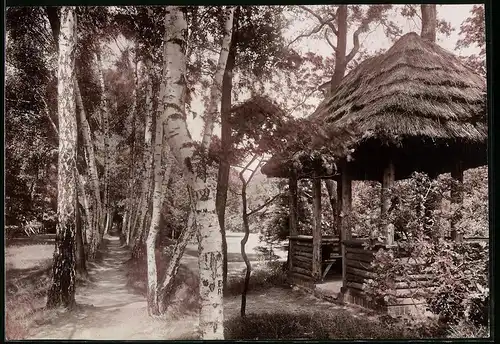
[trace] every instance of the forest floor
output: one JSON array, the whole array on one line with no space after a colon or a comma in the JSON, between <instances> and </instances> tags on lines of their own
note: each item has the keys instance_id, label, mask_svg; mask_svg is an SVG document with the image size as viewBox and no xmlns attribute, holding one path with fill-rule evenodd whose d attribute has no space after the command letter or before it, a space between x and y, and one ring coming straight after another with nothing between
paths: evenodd
<instances>
[{"instance_id":1,"label":"forest floor","mask_svg":"<svg viewBox=\"0 0 500 344\"><path fill-rule=\"evenodd\" d=\"M37 248L31 255L38 254L38 266L34 257L28 256L23 264L13 257L20 253L22 248L14 247L8 248L6 254L7 265L12 272L15 264L22 264L26 271L38 270L45 277L38 280L38 296L35 300L36 305L31 305L37 315L28 327L27 333L22 336L26 339L86 339L90 340L109 339L119 340L134 339L191 339L196 338L198 319L196 311L175 309L162 317L154 318L148 317L146 300L143 293L130 285L129 270L130 251L121 246L117 237L106 237L106 248L98 261L88 264L90 279L77 286L76 300L78 305L74 312L60 311L48 311L42 310L45 300L43 291L48 284L47 267L50 271L50 258L47 254L48 248ZM324 301L312 295L295 290L279 288L272 288L264 290L256 291L249 294L247 302L247 313L271 313L277 311L299 314L320 312L335 313L342 312L354 318L362 317L375 319L376 315L368 314L358 307L349 307ZM225 296L224 303L225 319L239 316L241 296ZM183 265L197 275L197 259L194 251L195 245L190 245L183 259ZM230 260L230 271L234 276L241 270L241 262ZM7 308L7 317L15 311L15 307L12 303ZM229 252L236 249L234 245L230 245ZM239 243L236 239L239 235L235 235L232 240ZM254 261L258 257L253 255Z\"/></svg>"}]
</instances>

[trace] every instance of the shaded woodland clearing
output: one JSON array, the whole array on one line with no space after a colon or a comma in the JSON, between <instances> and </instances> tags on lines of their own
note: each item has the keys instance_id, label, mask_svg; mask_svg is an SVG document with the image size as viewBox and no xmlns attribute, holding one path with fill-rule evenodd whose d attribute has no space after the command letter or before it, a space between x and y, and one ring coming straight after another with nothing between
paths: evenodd
<instances>
[{"instance_id":1,"label":"shaded woodland clearing","mask_svg":"<svg viewBox=\"0 0 500 344\"><path fill-rule=\"evenodd\" d=\"M89 264L89 281L80 284L76 295L77 307L73 312L42 310L45 297L45 290L37 292L32 306L36 314L24 314L33 318L24 338L37 339L183 339L196 338L197 312L192 310L185 310L184 303L164 316L153 318L147 317L147 305L143 294L130 285L130 280L127 276L129 267L127 263L130 257L130 252L119 244L119 237L105 237L105 248L101 253L99 261ZM281 287L255 291L250 290L247 307L249 315L264 314L305 314L317 316L324 314L342 314L346 317L359 318L376 322L378 317L369 311L353 306L349 307L324 301L308 293ZM41 247L47 245L28 245L7 247L6 262L17 261L16 256L26 254L27 250L34 252L32 258L45 264L39 265L26 264L20 269L7 268L8 280L14 285L23 285L33 294L35 286L40 287L48 279L50 264L50 256ZM225 296L224 303L226 314L226 319L237 318L241 301L238 295ZM196 250L187 250L182 264L196 274L197 268ZM19 298L19 292L8 285L7 306L9 310L13 298ZM230 275L239 276L242 266L240 261L230 265ZM229 233L228 237L241 238L242 233ZM238 245L228 245L229 253L237 249ZM256 235L252 235L254 245L259 243ZM43 277L39 284L32 282Z\"/></svg>"}]
</instances>

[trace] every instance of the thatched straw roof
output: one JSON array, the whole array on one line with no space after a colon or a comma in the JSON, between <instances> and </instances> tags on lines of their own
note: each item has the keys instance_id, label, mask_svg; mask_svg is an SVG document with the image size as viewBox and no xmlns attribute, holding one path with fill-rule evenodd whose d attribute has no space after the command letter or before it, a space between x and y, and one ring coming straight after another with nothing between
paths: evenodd
<instances>
[{"instance_id":1,"label":"thatched straw roof","mask_svg":"<svg viewBox=\"0 0 500 344\"><path fill-rule=\"evenodd\" d=\"M399 140L407 138L430 140L483 144L487 147L486 84L484 79L466 66L454 55L432 42L423 39L415 33L408 33L402 37L384 54L365 60L345 77L335 92L326 98L309 118L313 121L322 123L327 131L329 138L323 142L335 150L336 146L343 147L348 144L350 148L357 149L364 143L369 142L373 145L379 138L395 137ZM273 170L286 161L282 156L279 163L276 159L262 169L264 174L279 176ZM345 158L345 149L338 149L338 158Z\"/></svg>"}]
</instances>

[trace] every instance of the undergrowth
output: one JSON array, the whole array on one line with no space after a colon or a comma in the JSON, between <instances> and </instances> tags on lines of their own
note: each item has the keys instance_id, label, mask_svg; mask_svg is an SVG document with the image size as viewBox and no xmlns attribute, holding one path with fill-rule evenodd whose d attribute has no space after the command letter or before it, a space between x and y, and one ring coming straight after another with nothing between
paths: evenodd
<instances>
[{"instance_id":1,"label":"undergrowth","mask_svg":"<svg viewBox=\"0 0 500 344\"><path fill-rule=\"evenodd\" d=\"M234 317L225 321L225 339L267 340L278 339L312 339L316 340L337 339L379 339L438 338L447 335L440 327L427 324L413 324L398 322L388 322L382 319L374 320L354 316L347 312L320 312L306 313L274 312L270 313L250 314L245 317Z\"/></svg>"},{"instance_id":2,"label":"undergrowth","mask_svg":"<svg viewBox=\"0 0 500 344\"><path fill-rule=\"evenodd\" d=\"M255 269L251 274L249 285L249 292L265 290L274 287L290 287L287 283L287 276L286 272L283 268L283 263L276 261L272 262L267 262L263 268ZM243 289L245 277L243 269L242 275L228 278L228 282L224 291L224 296L232 296L241 295Z\"/></svg>"}]
</instances>

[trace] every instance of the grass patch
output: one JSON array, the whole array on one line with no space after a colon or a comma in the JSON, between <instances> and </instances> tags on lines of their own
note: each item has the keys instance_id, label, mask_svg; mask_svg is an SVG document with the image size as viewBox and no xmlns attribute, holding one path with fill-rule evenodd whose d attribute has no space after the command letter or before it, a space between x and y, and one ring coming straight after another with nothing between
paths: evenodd
<instances>
[{"instance_id":1,"label":"grass patch","mask_svg":"<svg viewBox=\"0 0 500 344\"><path fill-rule=\"evenodd\" d=\"M10 269L6 270L5 327L6 339L11 340L19 340L26 339L29 335L30 329L47 322L53 317L57 316L59 310L45 310L47 292L52 282L52 260L47 260L45 256L39 257L40 264L26 264L31 268L15 269ZM87 268L103 259L103 251L106 249L107 243L104 239L95 261L88 263ZM35 245L28 243L24 246L33 255L33 248L40 254L43 250L36 250L37 245L51 245L53 248L54 242ZM89 281L77 275L76 284L77 289ZM12 259L18 259L16 254ZM34 255L31 260L36 261Z\"/></svg>"},{"instance_id":2,"label":"grass patch","mask_svg":"<svg viewBox=\"0 0 500 344\"><path fill-rule=\"evenodd\" d=\"M332 313L322 312L302 313L280 312L249 314L244 318L234 317L225 321L225 339L232 340L239 339L243 340L304 339L324 340L333 339L379 339L438 338L446 336L442 329L429 324L413 324L398 322L387 323L383 320L374 320L357 317L347 312L338 312Z\"/></svg>"},{"instance_id":3,"label":"grass patch","mask_svg":"<svg viewBox=\"0 0 500 344\"><path fill-rule=\"evenodd\" d=\"M274 287L280 287L289 288L289 284L287 284L287 276L286 272L283 268L283 263L279 262L267 262L263 268L253 270L250 277L249 292L260 291ZM224 296L233 296L240 295L243 289L245 277L245 268L240 276L230 277L228 279L227 285L224 291Z\"/></svg>"},{"instance_id":4,"label":"grass patch","mask_svg":"<svg viewBox=\"0 0 500 344\"><path fill-rule=\"evenodd\" d=\"M466 322L462 322L456 325L451 325L448 330L448 338L490 338L490 333L488 327L484 326L476 326L470 323Z\"/></svg>"}]
</instances>

